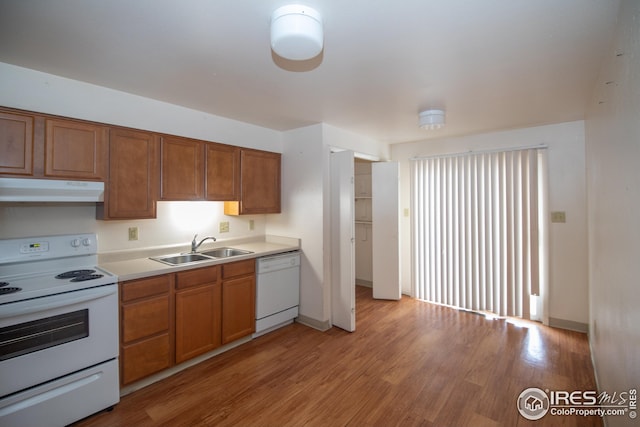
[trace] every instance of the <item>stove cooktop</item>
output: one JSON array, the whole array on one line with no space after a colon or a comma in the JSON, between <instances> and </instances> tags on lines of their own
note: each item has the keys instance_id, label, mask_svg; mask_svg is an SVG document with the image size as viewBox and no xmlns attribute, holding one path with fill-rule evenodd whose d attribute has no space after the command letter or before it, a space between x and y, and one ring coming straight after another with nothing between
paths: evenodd
<instances>
[{"instance_id":1,"label":"stove cooktop","mask_svg":"<svg viewBox=\"0 0 640 427\"><path fill-rule=\"evenodd\" d=\"M80 233L82 234L42 236L0 240L0 283L0 305L37 298L117 283L117 277L97 267L98 260L97 253L98 246L97 235L93 233Z\"/></svg>"},{"instance_id":2,"label":"stove cooktop","mask_svg":"<svg viewBox=\"0 0 640 427\"><path fill-rule=\"evenodd\" d=\"M39 272L28 274L21 274L10 276L0 278L0 305L3 304L79 290L111 284L117 283L117 277L98 267L91 266L60 272L61 271Z\"/></svg>"}]
</instances>

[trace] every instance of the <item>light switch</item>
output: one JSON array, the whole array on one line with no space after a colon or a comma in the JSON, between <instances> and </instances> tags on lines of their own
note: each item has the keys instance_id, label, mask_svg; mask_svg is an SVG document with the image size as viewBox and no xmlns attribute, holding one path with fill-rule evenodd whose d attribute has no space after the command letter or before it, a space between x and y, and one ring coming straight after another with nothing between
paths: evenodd
<instances>
[{"instance_id":1,"label":"light switch","mask_svg":"<svg viewBox=\"0 0 640 427\"><path fill-rule=\"evenodd\" d=\"M551 222L554 223L565 223L566 221L566 213L563 211L553 211L555 212L551 212Z\"/></svg>"},{"instance_id":2,"label":"light switch","mask_svg":"<svg viewBox=\"0 0 640 427\"><path fill-rule=\"evenodd\" d=\"M228 221L224 221L219 223L219 231L220 233L229 232L229 223Z\"/></svg>"}]
</instances>

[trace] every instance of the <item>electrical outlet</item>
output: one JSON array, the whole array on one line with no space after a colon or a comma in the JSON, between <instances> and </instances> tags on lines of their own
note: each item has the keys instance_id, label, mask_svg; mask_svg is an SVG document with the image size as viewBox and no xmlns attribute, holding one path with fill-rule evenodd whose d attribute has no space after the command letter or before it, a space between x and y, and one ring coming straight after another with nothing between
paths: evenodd
<instances>
[{"instance_id":1,"label":"electrical outlet","mask_svg":"<svg viewBox=\"0 0 640 427\"><path fill-rule=\"evenodd\" d=\"M249 229L250 231L254 230L255 226L254 221L252 218L250 221L249 219Z\"/></svg>"},{"instance_id":2,"label":"electrical outlet","mask_svg":"<svg viewBox=\"0 0 640 427\"><path fill-rule=\"evenodd\" d=\"M138 231L138 227L129 227L128 230L128 240L131 241L137 241L139 237Z\"/></svg>"},{"instance_id":3,"label":"electrical outlet","mask_svg":"<svg viewBox=\"0 0 640 427\"><path fill-rule=\"evenodd\" d=\"M566 221L566 213L563 211L554 211L556 212L551 212L551 222L554 223L565 223Z\"/></svg>"},{"instance_id":4,"label":"electrical outlet","mask_svg":"<svg viewBox=\"0 0 640 427\"><path fill-rule=\"evenodd\" d=\"M228 221L224 221L219 223L219 231L220 233L229 232L229 223Z\"/></svg>"},{"instance_id":5,"label":"electrical outlet","mask_svg":"<svg viewBox=\"0 0 640 427\"><path fill-rule=\"evenodd\" d=\"M403 214L404 212L404 217L409 217L409 210L408 208L404 208Z\"/></svg>"}]
</instances>

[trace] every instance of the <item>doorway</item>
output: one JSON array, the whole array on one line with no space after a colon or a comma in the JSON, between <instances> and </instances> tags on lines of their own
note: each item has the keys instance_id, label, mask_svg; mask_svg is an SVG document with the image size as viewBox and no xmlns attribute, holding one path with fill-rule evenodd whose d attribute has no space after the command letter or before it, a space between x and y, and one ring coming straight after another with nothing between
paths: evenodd
<instances>
[{"instance_id":1,"label":"doorway","mask_svg":"<svg viewBox=\"0 0 640 427\"><path fill-rule=\"evenodd\" d=\"M372 234L373 230L372 209L372 161L363 159L355 158L354 165L354 198L355 202L354 206L355 228L355 277L356 285L365 286L371 288L373 287L373 253Z\"/></svg>"},{"instance_id":2,"label":"doorway","mask_svg":"<svg viewBox=\"0 0 640 427\"><path fill-rule=\"evenodd\" d=\"M356 159L352 151L338 151L331 154L330 178L331 186L331 310L332 324L348 331L355 331L355 297L356 275L359 283L372 285L374 298L397 300L401 298L401 292L399 268L399 219L398 215L399 183L398 162L375 162ZM358 275L355 268L359 268Z\"/></svg>"}]
</instances>

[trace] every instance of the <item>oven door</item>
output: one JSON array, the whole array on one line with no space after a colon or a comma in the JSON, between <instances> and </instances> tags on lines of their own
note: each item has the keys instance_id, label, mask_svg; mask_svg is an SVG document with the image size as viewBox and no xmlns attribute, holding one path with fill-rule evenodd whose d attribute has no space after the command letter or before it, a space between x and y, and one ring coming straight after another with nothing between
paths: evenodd
<instances>
[{"instance_id":1,"label":"oven door","mask_svg":"<svg viewBox=\"0 0 640 427\"><path fill-rule=\"evenodd\" d=\"M118 327L117 284L103 286L29 300L0 305L0 397L58 378L117 357L118 353Z\"/></svg>"}]
</instances>

